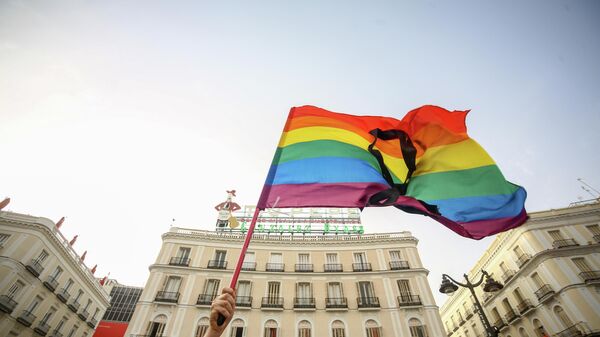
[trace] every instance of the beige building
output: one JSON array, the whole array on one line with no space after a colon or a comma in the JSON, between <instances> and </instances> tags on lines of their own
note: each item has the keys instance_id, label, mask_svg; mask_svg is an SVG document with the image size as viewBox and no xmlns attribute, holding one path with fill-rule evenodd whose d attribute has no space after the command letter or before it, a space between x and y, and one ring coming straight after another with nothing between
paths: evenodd
<instances>
[{"instance_id":1,"label":"beige building","mask_svg":"<svg viewBox=\"0 0 600 337\"><path fill-rule=\"evenodd\" d=\"M532 213L529 220L521 227L498 235L486 252L478 261L468 275L473 279L479 279L481 269L485 270L504 285L503 289L494 293L484 293L479 286L477 295L491 324L498 328L502 337L524 337L547 336L569 337L574 336L600 336L600 202L553 210ZM459 288L442 307L440 311L448 336L457 337L486 336L482 323L474 309L473 302L467 289Z\"/></svg>"},{"instance_id":2,"label":"beige building","mask_svg":"<svg viewBox=\"0 0 600 337\"><path fill-rule=\"evenodd\" d=\"M55 223L49 219L16 213L0 211L0 336L12 336L91 337L98 322L109 304L109 295L99 284L66 239L57 229Z\"/></svg>"},{"instance_id":3,"label":"beige building","mask_svg":"<svg viewBox=\"0 0 600 337\"><path fill-rule=\"evenodd\" d=\"M418 240L408 232L364 234L358 209L294 209L285 214L267 211L262 212L245 260L237 288L237 311L224 336L243 337L406 337L441 336L445 334L427 279L428 270L422 265L417 248ZM174 228L162 235L163 243L155 263L150 266L150 274L125 336L166 336L193 337L202 336L207 327L211 301L230 280L245 236L245 228L254 209L249 207L236 216L242 225L236 230L223 229L224 221L218 221L216 231Z\"/></svg>"}]
</instances>

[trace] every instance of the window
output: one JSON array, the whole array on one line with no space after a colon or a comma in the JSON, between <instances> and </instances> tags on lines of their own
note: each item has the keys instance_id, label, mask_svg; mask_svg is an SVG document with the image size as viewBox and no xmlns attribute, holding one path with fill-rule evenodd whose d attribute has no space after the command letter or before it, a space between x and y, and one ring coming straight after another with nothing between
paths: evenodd
<instances>
[{"instance_id":1,"label":"window","mask_svg":"<svg viewBox=\"0 0 600 337\"><path fill-rule=\"evenodd\" d=\"M514 295L517 300L518 304L519 304L525 301L524 300L519 288L516 288L513 292Z\"/></svg>"},{"instance_id":2,"label":"window","mask_svg":"<svg viewBox=\"0 0 600 337\"><path fill-rule=\"evenodd\" d=\"M0 233L0 247L1 249L10 237L10 235L8 234Z\"/></svg>"},{"instance_id":3,"label":"window","mask_svg":"<svg viewBox=\"0 0 600 337\"><path fill-rule=\"evenodd\" d=\"M562 324L563 329L566 329L572 326L573 324L571 320L566 313L559 305L554 308L554 312L558 319Z\"/></svg>"},{"instance_id":4,"label":"window","mask_svg":"<svg viewBox=\"0 0 600 337\"><path fill-rule=\"evenodd\" d=\"M531 277L535 285L538 289L542 287L544 284L540 277L537 273L535 273L531 275Z\"/></svg>"},{"instance_id":5,"label":"window","mask_svg":"<svg viewBox=\"0 0 600 337\"><path fill-rule=\"evenodd\" d=\"M242 267L242 270L256 270L256 260L255 253L253 252L246 252L244 260Z\"/></svg>"},{"instance_id":6,"label":"window","mask_svg":"<svg viewBox=\"0 0 600 337\"><path fill-rule=\"evenodd\" d=\"M333 322L332 323L332 337L344 337L346 336L345 331L345 327L344 323L338 320L337 320Z\"/></svg>"},{"instance_id":7,"label":"window","mask_svg":"<svg viewBox=\"0 0 600 337\"><path fill-rule=\"evenodd\" d=\"M298 264L310 264L310 255L308 254L298 254Z\"/></svg>"},{"instance_id":8,"label":"window","mask_svg":"<svg viewBox=\"0 0 600 337\"><path fill-rule=\"evenodd\" d=\"M75 325L70 331L67 337L73 337L78 329L78 326Z\"/></svg>"},{"instance_id":9,"label":"window","mask_svg":"<svg viewBox=\"0 0 600 337\"><path fill-rule=\"evenodd\" d=\"M280 264L283 262L282 255L281 253L271 253L269 262L272 263Z\"/></svg>"},{"instance_id":10,"label":"window","mask_svg":"<svg viewBox=\"0 0 600 337\"><path fill-rule=\"evenodd\" d=\"M354 262L358 264L365 264L367 263L366 254L363 252L353 253L354 257Z\"/></svg>"},{"instance_id":11,"label":"window","mask_svg":"<svg viewBox=\"0 0 600 337\"><path fill-rule=\"evenodd\" d=\"M24 283L20 281L16 281L9 289L6 295L11 299L14 299L19 294L21 290L24 286Z\"/></svg>"},{"instance_id":12,"label":"window","mask_svg":"<svg viewBox=\"0 0 600 337\"><path fill-rule=\"evenodd\" d=\"M251 281L243 280L238 282L237 292L237 296L238 300L244 299L244 301L249 301L249 297L251 296L251 288L252 286Z\"/></svg>"},{"instance_id":13,"label":"window","mask_svg":"<svg viewBox=\"0 0 600 337\"><path fill-rule=\"evenodd\" d=\"M242 320L240 319L235 319L231 324L231 332L230 337L243 337L244 335L244 324Z\"/></svg>"},{"instance_id":14,"label":"window","mask_svg":"<svg viewBox=\"0 0 600 337\"><path fill-rule=\"evenodd\" d=\"M82 290L78 290L78 293L74 300L74 302L78 302L79 298L82 296L83 292Z\"/></svg>"},{"instance_id":15,"label":"window","mask_svg":"<svg viewBox=\"0 0 600 337\"><path fill-rule=\"evenodd\" d=\"M360 297L363 298L371 298L375 297L373 287L371 282L369 281L362 281L358 282L358 292Z\"/></svg>"},{"instance_id":16,"label":"window","mask_svg":"<svg viewBox=\"0 0 600 337\"><path fill-rule=\"evenodd\" d=\"M579 257L577 258L573 258L572 260L573 262L580 271L581 272L588 272L592 271L590 266L589 265L583 257Z\"/></svg>"},{"instance_id":17,"label":"window","mask_svg":"<svg viewBox=\"0 0 600 337\"><path fill-rule=\"evenodd\" d=\"M214 259L217 261L222 262L224 262L226 258L226 254L227 252L222 250L219 250L215 251Z\"/></svg>"},{"instance_id":18,"label":"window","mask_svg":"<svg viewBox=\"0 0 600 337\"><path fill-rule=\"evenodd\" d=\"M479 332L476 324L472 324L471 328L472 328L473 331L475 336L479 336Z\"/></svg>"},{"instance_id":19,"label":"window","mask_svg":"<svg viewBox=\"0 0 600 337\"><path fill-rule=\"evenodd\" d=\"M63 317L56 326L55 329L55 331L60 332L60 331L64 325L66 323L67 319L66 317Z\"/></svg>"},{"instance_id":20,"label":"window","mask_svg":"<svg viewBox=\"0 0 600 337\"><path fill-rule=\"evenodd\" d=\"M544 328L541 323L538 319L534 319L533 322L534 329L538 337L548 337L549 335Z\"/></svg>"},{"instance_id":21,"label":"window","mask_svg":"<svg viewBox=\"0 0 600 337\"><path fill-rule=\"evenodd\" d=\"M390 251L389 253L390 257L390 261L401 261L402 259L401 252L399 251Z\"/></svg>"},{"instance_id":22,"label":"window","mask_svg":"<svg viewBox=\"0 0 600 337\"><path fill-rule=\"evenodd\" d=\"M300 282L296 284L296 298L295 305L301 306L313 306L314 302L312 292L312 284L307 282Z\"/></svg>"},{"instance_id":23,"label":"window","mask_svg":"<svg viewBox=\"0 0 600 337\"><path fill-rule=\"evenodd\" d=\"M55 280L60 276L63 271L61 267L59 266L57 266L57 267L54 271L50 276L51 278Z\"/></svg>"},{"instance_id":24,"label":"window","mask_svg":"<svg viewBox=\"0 0 600 337\"><path fill-rule=\"evenodd\" d=\"M412 293L411 290L409 282L409 280L397 280L397 282L399 290L401 297L410 297Z\"/></svg>"},{"instance_id":25,"label":"window","mask_svg":"<svg viewBox=\"0 0 600 337\"><path fill-rule=\"evenodd\" d=\"M264 337L278 337L278 326L276 321L272 320L268 320L266 323L265 321Z\"/></svg>"},{"instance_id":26,"label":"window","mask_svg":"<svg viewBox=\"0 0 600 337\"><path fill-rule=\"evenodd\" d=\"M189 258L191 249L186 247L179 247L178 254L177 252L177 257L183 260L187 259Z\"/></svg>"},{"instance_id":27,"label":"window","mask_svg":"<svg viewBox=\"0 0 600 337\"><path fill-rule=\"evenodd\" d=\"M164 291L167 292L173 293L177 293L180 287L181 282L181 278L179 277L173 276L169 276L165 285Z\"/></svg>"},{"instance_id":28,"label":"window","mask_svg":"<svg viewBox=\"0 0 600 337\"><path fill-rule=\"evenodd\" d=\"M326 258L327 264L338 264L338 254L336 253L326 253Z\"/></svg>"},{"instance_id":29,"label":"window","mask_svg":"<svg viewBox=\"0 0 600 337\"><path fill-rule=\"evenodd\" d=\"M411 337L428 337L426 327L420 323L422 322L415 318L411 318L409 321L409 328L411 335Z\"/></svg>"},{"instance_id":30,"label":"window","mask_svg":"<svg viewBox=\"0 0 600 337\"><path fill-rule=\"evenodd\" d=\"M45 314L40 323L43 324L47 324L52 317L56 311L56 309L52 307L51 307L49 311Z\"/></svg>"},{"instance_id":31,"label":"window","mask_svg":"<svg viewBox=\"0 0 600 337\"><path fill-rule=\"evenodd\" d=\"M311 323L305 320L301 321L300 321L298 325L298 337L311 337Z\"/></svg>"},{"instance_id":32,"label":"window","mask_svg":"<svg viewBox=\"0 0 600 337\"><path fill-rule=\"evenodd\" d=\"M165 315L158 315L153 321L149 322L146 335L148 336L146 337L155 337L162 336L163 332L164 332L167 318Z\"/></svg>"},{"instance_id":33,"label":"window","mask_svg":"<svg viewBox=\"0 0 600 337\"><path fill-rule=\"evenodd\" d=\"M555 241L564 240L564 238L559 230L551 230L553 231L548 231L548 233L553 240Z\"/></svg>"},{"instance_id":34,"label":"window","mask_svg":"<svg viewBox=\"0 0 600 337\"><path fill-rule=\"evenodd\" d=\"M26 311L33 314L35 310L38 306L43 300L41 297L37 296L36 296L27 308Z\"/></svg>"},{"instance_id":35,"label":"window","mask_svg":"<svg viewBox=\"0 0 600 337\"><path fill-rule=\"evenodd\" d=\"M500 265L499 265L502 272L505 273L507 272L507 268L504 262L500 262Z\"/></svg>"},{"instance_id":36,"label":"window","mask_svg":"<svg viewBox=\"0 0 600 337\"><path fill-rule=\"evenodd\" d=\"M99 311L99 308L96 308L93 315L92 314L92 319L96 319L96 317Z\"/></svg>"},{"instance_id":37,"label":"window","mask_svg":"<svg viewBox=\"0 0 600 337\"><path fill-rule=\"evenodd\" d=\"M43 249L39 256L35 259L36 262L41 264L48 256L48 253L44 250Z\"/></svg>"},{"instance_id":38,"label":"window","mask_svg":"<svg viewBox=\"0 0 600 337\"><path fill-rule=\"evenodd\" d=\"M205 282L204 293L206 299L205 299L208 303L208 301L212 301L218 294L219 287L220 283L220 280L214 279L209 279Z\"/></svg>"},{"instance_id":39,"label":"window","mask_svg":"<svg viewBox=\"0 0 600 337\"><path fill-rule=\"evenodd\" d=\"M373 320L368 320L365 325L366 331L366 336L369 337L380 337L382 336L381 331L381 327Z\"/></svg>"},{"instance_id":40,"label":"window","mask_svg":"<svg viewBox=\"0 0 600 337\"><path fill-rule=\"evenodd\" d=\"M267 295L268 303L271 304L278 304L279 299L280 295L280 283L278 282L268 282Z\"/></svg>"},{"instance_id":41,"label":"window","mask_svg":"<svg viewBox=\"0 0 600 337\"><path fill-rule=\"evenodd\" d=\"M86 305L83 310L86 311L87 311L87 310L90 306L92 303L92 302L89 298L88 301Z\"/></svg>"},{"instance_id":42,"label":"window","mask_svg":"<svg viewBox=\"0 0 600 337\"><path fill-rule=\"evenodd\" d=\"M208 329L209 327L209 318L206 317L202 317L198 322L196 333L195 337L203 337Z\"/></svg>"},{"instance_id":43,"label":"window","mask_svg":"<svg viewBox=\"0 0 600 337\"><path fill-rule=\"evenodd\" d=\"M66 284L64 288L64 290L65 292L69 290L70 288L74 283L75 282L71 279L68 279Z\"/></svg>"},{"instance_id":44,"label":"window","mask_svg":"<svg viewBox=\"0 0 600 337\"><path fill-rule=\"evenodd\" d=\"M585 227L590 231L593 236L600 236L600 226L597 224L593 224ZM0 241L1 243L1 238Z\"/></svg>"},{"instance_id":45,"label":"window","mask_svg":"<svg viewBox=\"0 0 600 337\"><path fill-rule=\"evenodd\" d=\"M515 246L513 249L513 251L516 255L517 257L521 257L524 253L522 249L518 246Z\"/></svg>"}]
</instances>

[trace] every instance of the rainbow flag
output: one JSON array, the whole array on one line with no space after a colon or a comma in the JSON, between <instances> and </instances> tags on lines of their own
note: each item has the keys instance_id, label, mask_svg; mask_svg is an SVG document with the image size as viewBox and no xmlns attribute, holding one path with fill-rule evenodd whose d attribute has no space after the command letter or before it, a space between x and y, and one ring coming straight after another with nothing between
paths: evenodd
<instances>
[{"instance_id":1,"label":"rainbow flag","mask_svg":"<svg viewBox=\"0 0 600 337\"><path fill-rule=\"evenodd\" d=\"M524 189L507 181L493 160L480 145L468 136L465 121L468 111L450 111L434 106L425 106L411 111L401 120L388 117L370 116L357 116L332 112L312 106L302 106L291 109L258 204L258 208L319 207L349 207L394 206L405 211L429 216L463 236L478 239L519 226L528 218L524 206L526 194Z\"/></svg>"}]
</instances>

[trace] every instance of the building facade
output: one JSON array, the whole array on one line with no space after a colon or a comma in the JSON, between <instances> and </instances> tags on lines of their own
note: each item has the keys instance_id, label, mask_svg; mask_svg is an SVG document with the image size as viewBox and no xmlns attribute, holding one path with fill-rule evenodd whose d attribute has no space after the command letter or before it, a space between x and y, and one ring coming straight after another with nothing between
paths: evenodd
<instances>
[{"instance_id":1,"label":"building facade","mask_svg":"<svg viewBox=\"0 0 600 337\"><path fill-rule=\"evenodd\" d=\"M560 337L583 336L600 336L600 203L596 201L590 204L532 213L529 220L519 228L498 235L486 252L479 260L469 274L472 279L478 279L484 269L505 286L495 293L484 293L479 286L477 295L491 324L498 329L501 337L530 337L555 336ZM473 306L473 300L467 289L459 288L442 307L440 311L448 336L457 337L486 336L484 328Z\"/></svg>"},{"instance_id":2,"label":"building facade","mask_svg":"<svg viewBox=\"0 0 600 337\"><path fill-rule=\"evenodd\" d=\"M91 272L50 219L10 212L0 212L0 336L11 336L91 337L99 319L109 305L109 295L100 285Z\"/></svg>"},{"instance_id":3,"label":"building facade","mask_svg":"<svg viewBox=\"0 0 600 337\"><path fill-rule=\"evenodd\" d=\"M245 259L237 288L237 307L235 315L224 336L243 337L322 337L410 337L440 336L445 334L427 279L428 271L421 263L417 247L418 240L408 232L373 234L364 234L358 209L294 209L286 214L266 211L262 212ZM225 229L222 220L218 221L215 232L173 227L162 236L163 244L154 264L150 266L150 275L127 331L127 336L162 336L201 337L207 328L211 302L230 281L245 235L246 224L255 209L248 207L236 216L241 225L235 230Z\"/></svg>"},{"instance_id":4,"label":"building facade","mask_svg":"<svg viewBox=\"0 0 600 337\"><path fill-rule=\"evenodd\" d=\"M98 325L93 337L123 337L134 312L136 304L139 299L143 289L142 287L127 286L120 284L115 280L110 279L106 282L105 287L110 293L110 305Z\"/></svg>"}]
</instances>

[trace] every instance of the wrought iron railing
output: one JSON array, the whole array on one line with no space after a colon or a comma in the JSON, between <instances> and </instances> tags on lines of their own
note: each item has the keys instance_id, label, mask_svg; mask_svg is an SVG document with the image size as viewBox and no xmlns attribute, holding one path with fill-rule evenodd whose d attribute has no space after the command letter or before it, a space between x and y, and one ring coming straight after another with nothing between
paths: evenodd
<instances>
[{"instance_id":1,"label":"wrought iron railing","mask_svg":"<svg viewBox=\"0 0 600 337\"><path fill-rule=\"evenodd\" d=\"M13 300L13 298L7 295L1 295L0 298L0 311L2 311L9 314L13 311L17 304L17 302Z\"/></svg>"},{"instance_id":2,"label":"wrought iron railing","mask_svg":"<svg viewBox=\"0 0 600 337\"><path fill-rule=\"evenodd\" d=\"M58 285L58 283L55 277L53 276L48 276L48 278L43 283L46 288L53 292L57 287Z\"/></svg>"},{"instance_id":3,"label":"wrought iron railing","mask_svg":"<svg viewBox=\"0 0 600 337\"><path fill-rule=\"evenodd\" d=\"M242 267L241 269L245 271L255 271L256 269L256 262L243 262Z\"/></svg>"},{"instance_id":4,"label":"wrought iron railing","mask_svg":"<svg viewBox=\"0 0 600 337\"><path fill-rule=\"evenodd\" d=\"M50 327L47 323L42 321L43 322L39 322L38 324L34 329L35 332L43 336L45 336L50 328Z\"/></svg>"},{"instance_id":5,"label":"wrought iron railing","mask_svg":"<svg viewBox=\"0 0 600 337\"><path fill-rule=\"evenodd\" d=\"M18 322L28 327L32 325L33 322L36 318L37 317L30 312L31 311L24 310L20 316L17 319Z\"/></svg>"},{"instance_id":6,"label":"wrought iron railing","mask_svg":"<svg viewBox=\"0 0 600 337\"><path fill-rule=\"evenodd\" d=\"M600 271L585 271L587 272L582 272L579 274L582 279L587 283L600 282Z\"/></svg>"},{"instance_id":7,"label":"wrought iron railing","mask_svg":"<svg viewBox=\"0 0 600 337\"><path fill-rule=\"evenodd\" d=\"M353 268L353 271L357 272L372 271L371 263L354 263L352 264Z\"/></svg>"},{"instance_id":8,"label":"wrought iron railing","mask_svg":"<svg viewBox=\"0 0 600 337\"><path fill-rule=\"evenodd\" d=\"M74 300L68 304L69 309L75 313L76 313L80 306L80 303Z\"/></svg>"},{"instance_id":9,"label":"wrought iron railing","mask_svg":"<svg viewBox=\"0 0 600 337\"><path fill-rule=\"evenodd\" d=\"M347 298L345 297L336 297L332 298L328 297L327 299L326 297L326 308L332 309L337 308L348 308Z\"/></svg>"},{"instance_id":10,"label":"wrought iron railing","mask_svg":"<svg viewBox=\"0 0 600 337\"><path fill-rule=\"evenodd\" d=\"M227 261L221 260L210 260L208 264L207 268L212 269L226 269L227 265Z\"/></svg>"},{"instance_id":11,"label":"wrought iron railing","mask_svg":"<svg viewBox=\"0 0 600 337\"><path fill-rule=\"evenodd\" d=\"M315 298L313 297L295 297L294 300L294 308L315 308Z\"/></svg>"},{"instance_id":12,"label":"wrought iron railing","mask_svg":"<svg viewBox=\"0 0 600 337\"><path fill-rule=\"evenodd\" d=\"M519 264L519 268L521 268L531 259L531 255L526 253L524 253L519 256L518 255L517 261L518 266Z\"/></svg>"},{"instance_id":13,"label":"wrought iron railing","mask_svg":"<svg viewBox=\"0 0 600 337\"><path fill-rule=\"evenodd\" d=\"M343 265L341 264L333 264L329 263L331 264L324 264L324 271L327 272L343 272Z\"/></svg>"},{"instance_id":14,"label":"wrought iron railing","mask_svg":"<svg viewBox=\"0 0 600 337\"><path fill-rule=\"evenodd\" d=\"M179 298L180 294L179 292L158 291L154 301L158 302L177 303Z\"/></svg>"},{"instance_id":15,"label":"wrought iron railing","mask_svg":"<svg viewBox=\"0 0 600 337\"><path fill-rule=\"evenodd\" d=\"M236 299L236 306L239 307L251 307L252 303L252 296L237 296Z\"/></svg>"},{"instance_id":16,"label":"wrought iron railing","mask_svg":"<svg viewBox=\"0 0 600 337\"><path fill-rule=\"evenodd\" d=\"M357 300L358 308L378 308L380 307L379 298L377 297L357 297Z\"/></svg>"},{"instance_id":17,"label":"wrought iron railing","mask_svg":"<svg viewBox=\"0 0 600 337\"><path fill-rule=\"evenodd\" d=\"M511 307L510 311L509 309L505 315L504 315L506 322L510 324L513 321L519 317Z\"/></svg>"},{"instance_id":18,"label":"wrought iron railing","mask_svg":"<svg viewBox=\"0 0 600 337\"><path fill-rule=\"evenodd\" d=\"M545 298L549 296L554 293L554 291L549 284L544 284L544 285L540 287L536 292L535 290L535 294L540 301Z\"/></svg>"},{"instance_id":19,"label":"wrought iron railing","mask_svg":"<svg viewBox=\"0 0 600 337\"><path fill-rule=\"evenodd\" d=\"M44 268L37 259L33 259L26 265L26 269L35 276L38 277L42 272Z\"/></svg>"},{"instance_id":20,"label":"wrought iron railing","mask_svg":"<svg viewBox=\"0 0 600 337\"><path fill-rule=\"evenodd\" d=\"M411 268L409 266L409 265L408 261L390 261L389 264L391 270L403 270Z\"/></svg>"},{"instance_id":21,"label":"wrought iron railing","mask_svg":"<svg viewBox=\"0 0 600 337\"><path fill-rule=\"evenodd\" d=\"M182 257L171 257L169 263L170 265L183 266L189 266L190 262L190 258Z\"/></svg>"},{"instance_id":22,"label":"wrought iron railing","mask_svg":"<svg viewBox=\"0 0 600 337\"><path fill-rule=\"evenodd\" d=\"M266 263L266 271L275 272L283 272L285 267L286 266L282 263Z\"/></svg>"},{"instance_id":23,"label":"wrought iron railing","mask_svg":"<svg viewBox=\"0 0 600 337\"><path fill-rule=\"evenodd\" d=\"M553 241L553 247L556 248L560 248L576 246L580 245L573 239L569 238L568 238L569 239L565 239L557 240Z\"/></svg>"},{"instance_id":24,"label":"wrought iron railing","mask_svg":"<svg viewBox=\"0 0 600 337\"><path fill-rule=\"evenodd\" d=\"M283 308L283 305L284 301L283 297L264 297L262 298L261 307L264 308Z\"/></svg>"},{"instance_id":25,"label":"wrought iron railing","mask_svg":"<svg viewBox=\"0 0 600 337\"><path fill-rule=\"evenodd\" d=\"M196 304L199 305L211 305L213 300L216 298L216 294L199 294Z\"/></svg>"},{"instance_id":26,"label":"wrought iron railing","mask_svg":"<svg viewBox=\"0 0 600 337\"><path fill-rule=\"evenodd\" d=\"M57 297L61 302L66 303L69 298L70 298L70 294L67 289L63 288L58 292L56 294Z\"/></svg>"},{"instance_id":27,"label":"wrought iron railing","mask_svg":"<svg viewBox=\"0 0 600 337\"><path fill-rule=\"evenodd\" d=\"M295 267L295 271L298 272L313 272L313 264L296 264Z\"/></svg>"},{"instance_id":28,"label":"wrought iron railing","mask_svg":"<svg viewBox=\"0 0 600 337\"><path fill-rule=\"evenodd\" d=\"M517 309L521 315L522 314L523 314L532 308L534 307L529 299L526 299L519 303L518 302Z\"/></svg>"},{"instance_id":29,"label":"wrought iron railing","mask_svg":"<svg viewBox=\"0 0 600 337\"><path fill-rule=\"evenodd\" d=\"M600 335L600 332L596 331L592 331L588 326L586 322L579 322L561 331L553 336L560 337L571 337L592 336L596 336Z\"/></svg>"},{"instance_id":30,"label":"wrought iron railing","mask_svg":"<svg viewBox=\"0 0 600 337\"><path fill-rule=\"evenodd\" d=\"M507 270L503 273L502 278L504 283L508 282L516 273L514 270L508 269L510 270Z\"/></svg>"},{"instance_id":31,"label":"wrought iron railing","mask_svg":"<svg viewBox=\"0 0 600 337\"><path fill-rule=\"evenodd\" d=\"M78 315L78 316L82 321L86 321L87 320L89 316L89 312L85 309L83 309Z\"/></svg>"},{"instance_id":32,"label":"wrought iron railing","mask_svg":"<svg viewBox=\"0 0 600 337\"><path fill-rule=\"evenodd\" d=\"M418 306L422 305L422 303L419 295L406 294L402 294L396 298L398 298L398 300L399 306L403 307L404 306Z\"/></svg>"}]
</instances>

